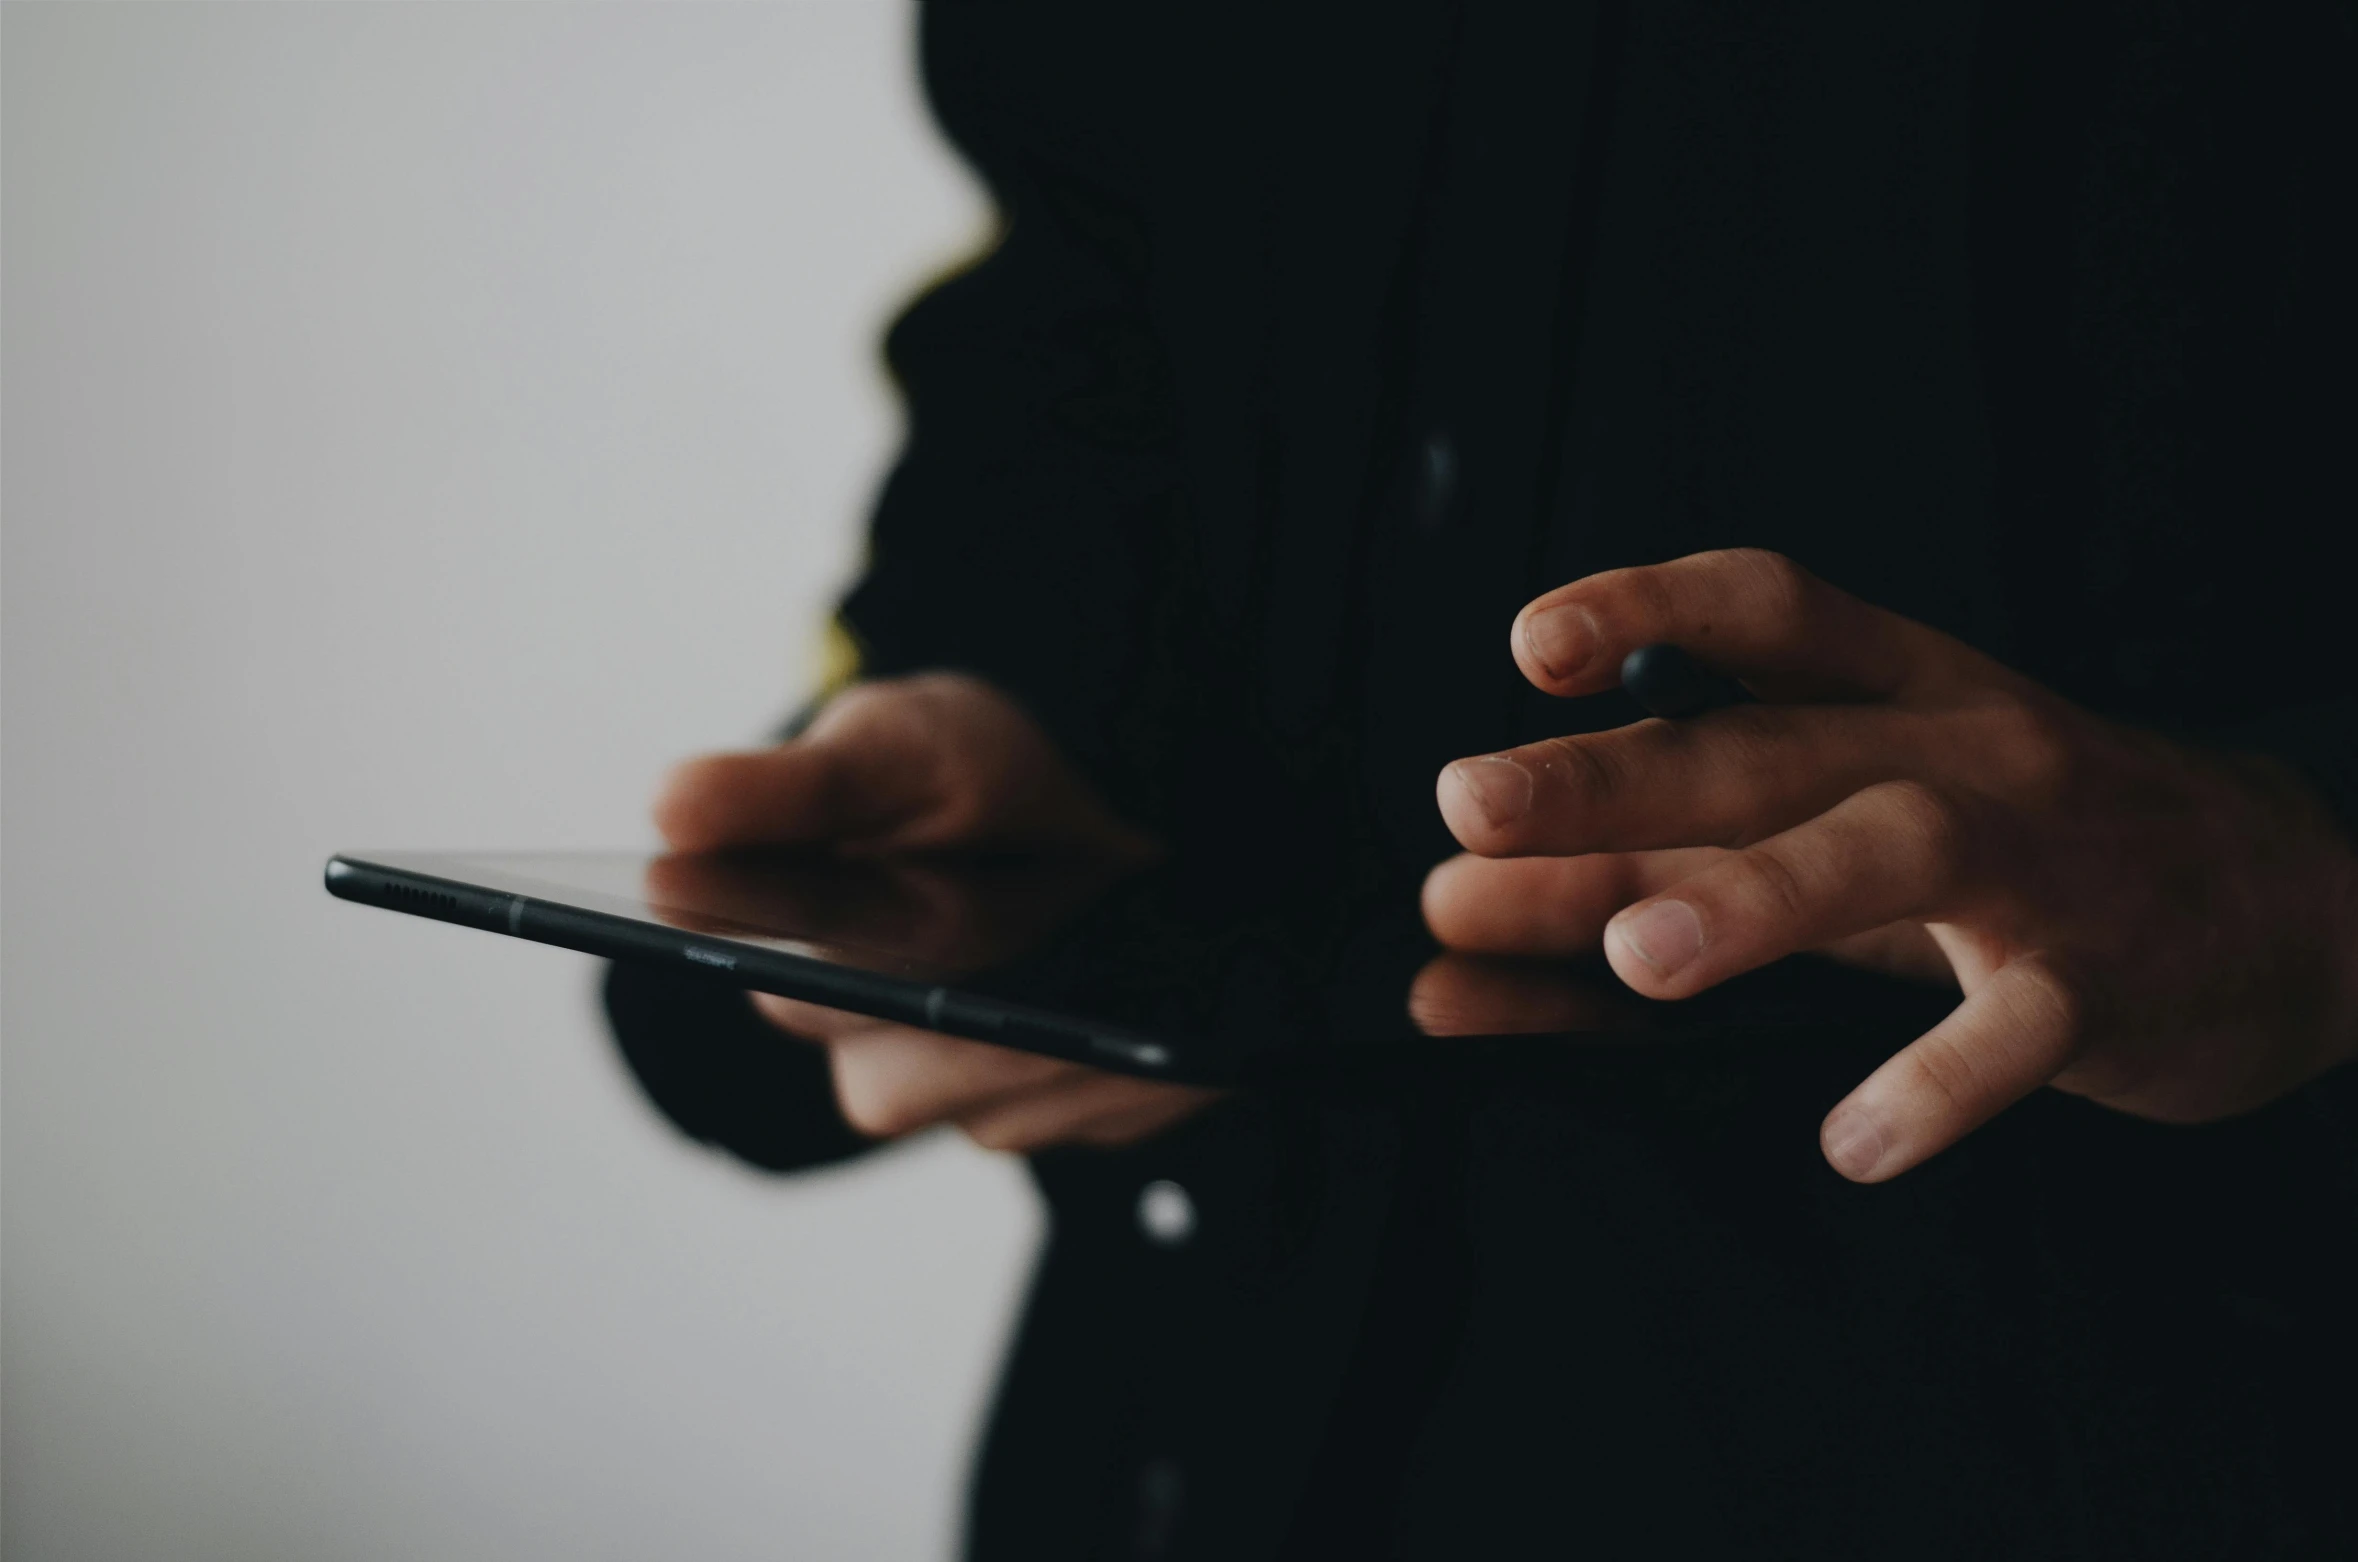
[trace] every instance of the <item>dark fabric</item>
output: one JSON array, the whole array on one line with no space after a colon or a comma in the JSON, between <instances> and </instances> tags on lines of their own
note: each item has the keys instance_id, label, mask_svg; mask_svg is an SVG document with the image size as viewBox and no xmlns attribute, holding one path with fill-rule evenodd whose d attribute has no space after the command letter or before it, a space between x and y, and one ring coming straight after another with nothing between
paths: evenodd
<instances>
[{"instance_id":1,"label":"dark fabric","mask_svg":"<svg viewBox=\"0 0 2358 1562\"><path fill-rule=\"evenodd\" d=\"M2358 741L2339 549L2353 516L2358 12L2343 3L1662 3L1394 7L1222 17L1132 8L928 8L923 57L935 108L1006 214L998 248L911 308L888 341L912 431L875 516L873 564L844 609L873 673L970 668L1023 699L1125 809L1175 841L1266 848L1252 898L1409 881L1447 851L1432 780L1450 758L1629 717L1622 697L1547 701L1516 678L1504 630L1530 595L1593 570L1734 544L1777 548L1857 594L1965 637L2100 712L2286 758L2358 824ZM978 1470L971 1546L978 1557L1521 1555L2275 1556L2351 1554L2357 1203L2347 1074L2237 1124L2163 1130L2047 1094L1890 1188L1849 1188L1816 1158L1816 1118L1875 1061L1872 1050L1658 1067L1621 1091L1500 1080L1406 1101L1237 1100L1148 1146L1038 1157L1052 1234ZM718 1101L734 1087L649 1083L687 1128L776 1166L842 1153L819 1073L800 1060L761 1087L807 1150ZM635 1063L719 1015L648 997L614 1011ZM1200 1227L1177 1249L1141 1236L1135 1201L1157 1179L1189 1189ZM694 1069L765 1056L736 1040L697 1048Z\"/></svg>"},{"instance_id":2,"label":"dark fabric","mask_svg":"<svg viewBox=\"0 0 2358 1562\"><path fill-rule=\"evenodd\" d=\"M656 1106L689 1137L724 1148L754 1165L772 1171L802 1170L854 1156L869 1145L836 1111L824 1051L783 1037L754 1011L742 990L650 963L621 962L607 967L602 990L606 1012L627 1063Z\"/></svg>"}]
</instances>

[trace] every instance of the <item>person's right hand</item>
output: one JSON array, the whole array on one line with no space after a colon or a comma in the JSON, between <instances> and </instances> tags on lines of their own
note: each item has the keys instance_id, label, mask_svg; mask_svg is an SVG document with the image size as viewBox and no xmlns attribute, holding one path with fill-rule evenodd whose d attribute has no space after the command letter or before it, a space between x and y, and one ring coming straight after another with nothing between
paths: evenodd
<instances>
[{"instance_id":1,"label":"person's right hand","mask_svg":"<svg viewBox=\"0 0 2358 1562\"><path fill-rule=\"evenodd\" d=\"M982 680L955 674L929 674L857 685L831 701L801 737L769 749L696 758L674 770L654 809L657 825L674 851L695 852L756 845L824 846L854 856L1002 848L1099 857L1116 869L1143 865L1158 854L1153 840L1119 819L1023 709ZM761 993L753 1001L773 1024L828 1047L839 1105L854 1128L885 1138L952 1121L987 1148L1028 1151L1062 1143L1120 1144L1147 1137L1199 1109L1214 1092L1130 1077Z\"/></svg>"}]
</instances>

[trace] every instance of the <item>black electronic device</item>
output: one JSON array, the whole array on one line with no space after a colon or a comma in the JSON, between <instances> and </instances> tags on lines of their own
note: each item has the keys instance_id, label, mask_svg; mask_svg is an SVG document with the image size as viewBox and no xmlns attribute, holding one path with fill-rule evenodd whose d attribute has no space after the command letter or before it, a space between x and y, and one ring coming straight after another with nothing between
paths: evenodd
<instances>
[{"instance_id":1,"label":"black electronic device","mask_svg":"<svg viewBox=\"0 0 2358 1562\"><path fill-rule=\"evenodd\" d=\"M651 961L721 982L1130 1073L1225 1086L1497 1057L1500 1038L1579 1037L1600 1042L1768 1030L1854 1031L1862 1024L1901 1038L1935 1019L1955 997L1811 961L1790 960L1675 1005L1637 999L1601 966L1482 959L1441 953L1422 926L1412 885L1298 900L1240 884L1228 866L1192 872L1184 862L1121 877L1102 864L1053 860L875 861L775 852L680 855L555 851L547 853L349 853L328 861L326 887L341 898L615 959Z\"/></svg>"},{"instance_id":2,"label":"black electronic device","mask_svg":"<svg viewBox=\"0 0 2358 1562\"><path fill-rule=\"evenodd\" d=\"M1667 718L1692 717L1715 709L1750 702L1751 694L1738 681L1707 669L1682 648L1670 643L1655 643L1631 651L1621 666L1621 685L1651 715Z\"/></svg>"}]
</instances>

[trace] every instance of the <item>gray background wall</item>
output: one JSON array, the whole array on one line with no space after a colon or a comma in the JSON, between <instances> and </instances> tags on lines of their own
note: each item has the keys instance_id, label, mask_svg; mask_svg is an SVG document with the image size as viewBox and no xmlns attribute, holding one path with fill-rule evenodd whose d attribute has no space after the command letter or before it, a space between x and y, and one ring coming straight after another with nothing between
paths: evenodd
<instances>
[{"instance_id":1,"label":"gray background wall","mask_svg":"<svg viewBox=\"0 0 2358 1562\"><path fill-rule=\"evenodd\" d=\"M321 857L349 845L613 845L646 841L645 795L671 758L758 735L808 684L822 608L855 564L859 518L897 432L873 342L898 300L978 238L984 210L922 115L901 6L8 6L5 11L5 627L4 1526L10 1558L927 1557L950 1547L965 1456L1039 1226L1020 1168L937 1137L839 1174L779 1184L672 1137L635 1096L595 1018L585 960L330 902L316 886Z\"/></svg>"}]
</instances>

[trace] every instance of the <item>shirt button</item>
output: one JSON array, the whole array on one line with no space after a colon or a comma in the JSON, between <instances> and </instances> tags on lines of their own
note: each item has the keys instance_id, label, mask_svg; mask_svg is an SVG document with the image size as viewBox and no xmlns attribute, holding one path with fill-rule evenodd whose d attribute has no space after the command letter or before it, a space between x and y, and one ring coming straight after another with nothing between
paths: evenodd
<instances>
[{"instance_id":1,"label":"shirt button","mask_svg":"<svg viewBox=\"0 0 2358 1562\"><path fill-rule=\"evenodd\" d=\"M1138 1197L1135 1213L1140 1230L1148 1240L1159 1246L1173 1248L1186 1244L1194 1234L1197 1224L1197 1213L1192 1198L1180 1184L1169 1180L1157 1180L1146 1185Z\"/></svg>"}]
</instances>

